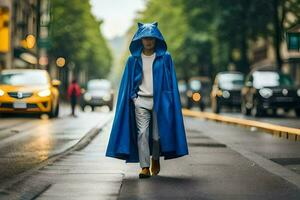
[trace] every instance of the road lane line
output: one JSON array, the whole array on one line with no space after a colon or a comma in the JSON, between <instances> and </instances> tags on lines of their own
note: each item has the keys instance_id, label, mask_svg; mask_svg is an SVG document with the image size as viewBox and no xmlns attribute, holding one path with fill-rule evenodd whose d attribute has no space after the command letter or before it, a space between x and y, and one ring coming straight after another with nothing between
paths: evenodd
<instances>
[{"instance_id":1,"label":"road lane line","mask_svg":"<svg viewBox=\"0 0 300 200\"><path fill-rule=\"evenodd\" d=\"M268 171L284 179L300 188L300 178L299 174L288 169L282 166L281 165L267 159L255 153L248 151L244 149L238 145L234 144L227 144L230 148L239 153L248 159L256 163L263 168Z\"/></svg>"}]
</instances>

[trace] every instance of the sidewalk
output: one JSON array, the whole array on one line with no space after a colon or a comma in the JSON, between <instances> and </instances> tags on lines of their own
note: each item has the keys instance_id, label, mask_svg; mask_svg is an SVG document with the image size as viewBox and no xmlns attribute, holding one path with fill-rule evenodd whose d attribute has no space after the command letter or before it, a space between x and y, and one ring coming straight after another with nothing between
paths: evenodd
<instances>
[{"instance_id":1,"label":"sidewalk","mask_svg":"<svg viewBox=\"0 0 300 200\"><path fill-rule=\"evenodd\" d=\"M94 139L88 146L81 150L77 150L65 155L54 162L38 170L25 179L10 186L6 191L0 192L0 199L10 200L45 199L53 200L57 199L111 199L109 198L115 199L118 194L122 179L124 175L122 169L124 162L118 160L106 158L104 155L108 134L101 134L107 132L110 124L110 122Z\"/></svg>"},{"instance_id":2,"label":"sidewalk","mask_svg":"<svg viewBox=\"0 0 300 200\"><path fill-rule=\"evenodd\" d=\"M110 126L106 126L100 133L86 148L81 151L76 151L50 166L46 167L39 172L40 180L52 182L51 183L46 191L38 196L37 200L74 199L82 200L85 199L114 199L118 196L124 174L123 170L124 166L124 162L117 160L108 158L104 155L108 138L108 133Z\"/></svg>"}]
</instances>

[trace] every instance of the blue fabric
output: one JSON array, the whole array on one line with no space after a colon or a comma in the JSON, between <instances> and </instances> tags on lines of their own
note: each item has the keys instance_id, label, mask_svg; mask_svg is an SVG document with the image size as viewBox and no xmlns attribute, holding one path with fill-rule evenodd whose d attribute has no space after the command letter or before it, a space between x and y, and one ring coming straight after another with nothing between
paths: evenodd
<instances>
[{"instance_id":1,"label":"blue fabric","mask_svg":"<svg viewBox=\"0 0 300 200\"><path fill-rule=\"evenodd\" d=\"M129 47L131 54L127 61L120 84L116 107L116 113L113 122L108 145L106 152L106 156L126 160L126 162L139 162L137 144L137 134L133 99L137 96L138 87L142 80L142 61L141 57L142 47L141 38L146 37L156 37L156 57L153 63L153 99L154 103L153 107L157 114L157 120L160 137L160 145L161 155L166 159L177 158L188 154L188 149L181 108L181 104L180 99L175 71L172 59L170 54L167 50L167 46L163 37L157 26L157 23L145 24L138 23L138 29L133 38ZM150 146L150 150L152 153L152 142L149 142ZM152 138L151 131L149 138Z\"/></svg>"}]
</instances>

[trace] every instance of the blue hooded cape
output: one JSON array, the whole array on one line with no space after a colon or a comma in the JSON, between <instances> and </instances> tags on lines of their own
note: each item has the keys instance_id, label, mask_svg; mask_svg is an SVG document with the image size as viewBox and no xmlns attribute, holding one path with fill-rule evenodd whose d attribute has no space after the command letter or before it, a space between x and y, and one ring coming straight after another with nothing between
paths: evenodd
<instances>
[{"instance_id":1,"label":"blue hooded cape","mask_svg":"<svg viewBox=\"0 0 300 200\"><path fill-rule=\"evenodd\" d=\"M152 71L153 75L153 107L157 114L157 120L160 138L160 154L166 159L177 158L188 154L188 150L185 131L182 114L180 99L175 70L171 56L167 50L167 46L163 37L157 26L157 23L145 24L138 23L138 29L133 38L129 47L131 54L127 61L123 74L119 89L116 107L116 111L113 122L108 145L105 156L126 160L126 162L139 162L137 143L137 135L134 104L133 100L137 95L138 89L142 79L142 63L141 54L143 47L141 40L144 37L154 37L156 40L156 48L155 46L156 57L153 63L153 67ZM149 142L151 153L152 151L152 131L150 127Z\"/></svg>"}]
</instances>

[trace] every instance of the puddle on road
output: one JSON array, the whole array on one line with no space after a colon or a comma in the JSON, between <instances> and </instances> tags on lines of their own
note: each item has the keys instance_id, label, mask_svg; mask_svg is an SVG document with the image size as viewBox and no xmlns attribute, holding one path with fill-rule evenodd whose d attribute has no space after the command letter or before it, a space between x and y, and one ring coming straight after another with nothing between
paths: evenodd
<instances>
[{"instance_id":1,"label":"puddle on road","mask_svg":"<svg viewBox=\"0 0 300 200\"><path fill-rule=\"evenodd\" d=\"M201 135L188 135L187 137L191 139L212 139L210 137Z\"/></svg>"},{"instance_id":2,"label":"puddle on road","mask_svg":"<svg viewBox=\"0 0 300 200\"><path fill-rule=\"evenodd\" d=\"M284 166L287 165L300 165L300 158L271 158L270 160Z\"/></svg>"},{"instance_id":3,"label":"puddle on road","mask_svg":"<svg viewBox=\"0 0 300 200\"><path fill-rule=\"evenodd\" d=\"M224 148L228 147L224 144L218 143L209 143L189 142L188 144L189 146L198 147L205 147L220 148Z\"/></svg>"}]
</instances>

